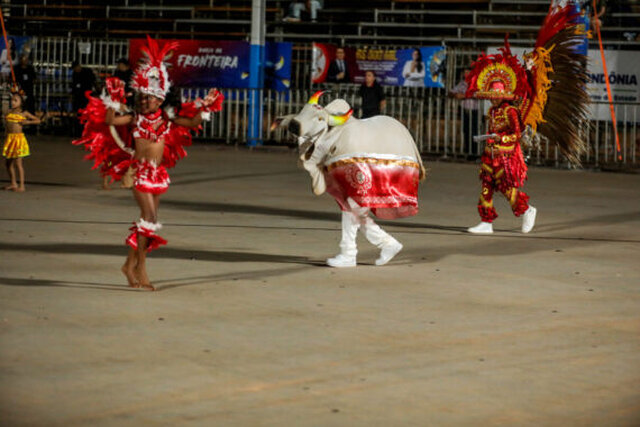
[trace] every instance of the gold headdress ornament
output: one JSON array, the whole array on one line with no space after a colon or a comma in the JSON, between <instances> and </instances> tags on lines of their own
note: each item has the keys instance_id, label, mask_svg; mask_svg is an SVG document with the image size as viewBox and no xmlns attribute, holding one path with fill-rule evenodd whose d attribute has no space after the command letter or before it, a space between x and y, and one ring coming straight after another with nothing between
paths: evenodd
<instances>
[{"instance_id":1,"label":"gold headdress ornament","mask_svg":"<svg viewBox=\"0 0 640 427\"><path fill-rule=\"evenodd\" d=\"M520 64L516 57L511 54L510 47L507 38L505 38L505 45L501 50L501 54L488 55L482 54L474 64L470 74L467 78L468 86L467 97L474 97L482 99L505 99L510 100L527 97L527 78L524 69Z\"/></svg>"}]
</instances>

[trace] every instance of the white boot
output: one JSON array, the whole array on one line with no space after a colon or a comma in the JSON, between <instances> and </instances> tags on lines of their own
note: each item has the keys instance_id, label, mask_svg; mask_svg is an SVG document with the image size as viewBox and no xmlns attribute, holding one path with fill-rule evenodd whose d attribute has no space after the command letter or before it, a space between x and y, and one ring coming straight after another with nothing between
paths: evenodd
<instances>
[{"instance_id":1,"label":"white boot","mask_svg":"<svg viewBox=\"0 0 640 427\"><path fill-rule=\"evenodd\" d=\"M335 257L327 259L327 265L334 267L352 267L356 266L356 258L357 252L356 239L358 230L360 226L359 218L351 212L343 211L341 224L342 226L342 236L340 244L341 252Z\"/></svg>"},{"instance_id":2,"label":"white boot","mask_svg":"<svg viewBox=\"0 0 640 427\"><path fill-rule=\"evenodd\" d=\"M393 258L402 250L403 246L401 243L394 239L383 246L381 251L380 256L375 262L376 265L379 266L385 265L387 263Z\"/></svg>"},{"instance_id":3,"label":"white boot","mask_svg":"<svg viewBox=\"0 0 640 427\"><path fill-rule=\"evenodd\" d=\"M382 250L379 257L374 263L379 266L386 264L402 250L403 245L381 228L369 215L369 209L361 208L359 212L363 231L368 241Z\"/></svg>"},{"instance_id":4,"label":"white boot","mask_svg":"<svg viewBox=\"0 0 640 427\"><path fill-rule=\"evenodd\" d=\"M338 268L349 267L356 267L356 257L354 256L352 257L341 253L336 256L332 258L327 259L326 262L330 267Z\"/></svg>"},{"instance_id":5,"label":"white boot","mask_svg":"<svg viewBox=\"0 0 640 427\"><path fill-rule=\"evenodd\" d=\"M523 215L522 230L521 228L522 233L529 233L533 228L535 224L536 215L537 213L537 209L531 205Z\"/></svg>"},{"instance_id":6,"label":"white boot","mask_svg":"<svg viewBox=\"0 0 640 427\"><path fill-rule=\"evenodd\" d=\"M468 228L467 230L469 233L480 234L492 234L493 230L492 223L482 221L477 225L473 227Z\"/></svg>"}]
</instances>

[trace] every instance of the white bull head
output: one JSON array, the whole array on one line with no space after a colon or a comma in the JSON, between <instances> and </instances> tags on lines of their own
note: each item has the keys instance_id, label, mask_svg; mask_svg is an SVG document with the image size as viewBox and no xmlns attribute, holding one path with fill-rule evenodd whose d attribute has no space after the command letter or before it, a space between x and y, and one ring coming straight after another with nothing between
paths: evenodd
<instances>
[{"instance_id":1,"label":"white bull head","mask_svg":"<svg viewBox=\"0 0 640 427\"><path fill-rule=\"evenodd\" d=\"M322 160L335 141L339 131L337 127L344 125L351 116L353 111L347 102L341 99L334 100L324 108L319 105L319 99L325 91L317 91L309 100L302 110L296 115L291 115L277 118L272 125L272 129L278 126L285 127L292 133L297 136L302 165L310 173L312 180L312 187L315 194L320 196L327 188L321 168Z\"/></svg>"},{"instance_id":2,"label":"white bull head","mask_svg":"<svg viewBox=\"0 0 640 427\"><path fill-rule=\"evenodd\" d=\"M342 100L336 100L331 103L325 108L319 105L319 99L326 91L318 91L312 96L304 107L298 114L279 117L273 123L272 128L281 127L286 127L290 132L298 137L298 143L302 153L303 154L323 135L332 127L343 125L349 119L353 112L348 103Z\"/></svg>"}]
</instances>

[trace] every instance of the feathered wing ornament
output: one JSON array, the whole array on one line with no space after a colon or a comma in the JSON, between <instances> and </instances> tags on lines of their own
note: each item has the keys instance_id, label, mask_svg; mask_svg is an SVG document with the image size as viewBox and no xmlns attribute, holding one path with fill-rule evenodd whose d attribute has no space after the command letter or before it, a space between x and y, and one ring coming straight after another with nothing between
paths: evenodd
<instances>
[{"instance_id":1,"label":"feathered wing ornament","mask_svg":"<svg viewBox=\"0 0 640 427\"><path fill-rule=\"evenodd\" d=\"M89 153L85 156L85 160L93 160L93 169L100 169L101 176L109 176L115 180L120 180L126 172L133 160L133 141L130 130L127 126L110 126L105 123L105 119L107 108L103 99L88 95L88 106L80 111L80 121L85 125L81 138L74 140L72 144L83 146Z\"/></svg>"},{"instance_id":2,"label":"feathered wing ornament","mask_svg":"<svg viewBox=\"0 0 640 427\"><path fill-rule=\"evenodd\" d=\"M529 95L521 104L523 123L544 136L557 145L570 162L579 164L581 155L587 151L586 143L580 137L580 127L588 117L589 96L586 89L587 75L586 71L587 57L579 52L578 46L584 42L584 33L577 24L577 13L572 6L559 7L552 6L538 34L534 51L525 55L525 64L529 74Z\"/></svg>"}]
</instances>

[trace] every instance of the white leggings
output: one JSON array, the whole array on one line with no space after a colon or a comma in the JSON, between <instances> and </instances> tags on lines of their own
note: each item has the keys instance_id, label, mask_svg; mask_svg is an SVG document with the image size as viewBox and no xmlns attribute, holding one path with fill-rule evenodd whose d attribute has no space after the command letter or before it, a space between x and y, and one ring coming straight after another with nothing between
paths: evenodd
<instances>
[{"instance_id":1,"label":"white leggings","mask_svg":"<svg viewBox=\"0 0 640 427\"><path fill-rule=\"evenodd\" d=\"M352 211L342 211L342 236L340 244L341 252L344 256L355 257L357 254L357 248L356 239L358 230L362 227L363 233L370 243L380 248L389 243L396 241L393 237L384 231L381 227L377 225L369 215L370 209L368 208L359 206L356 202L349 198L348 201Z\"/></svg>"}]
</instances>

